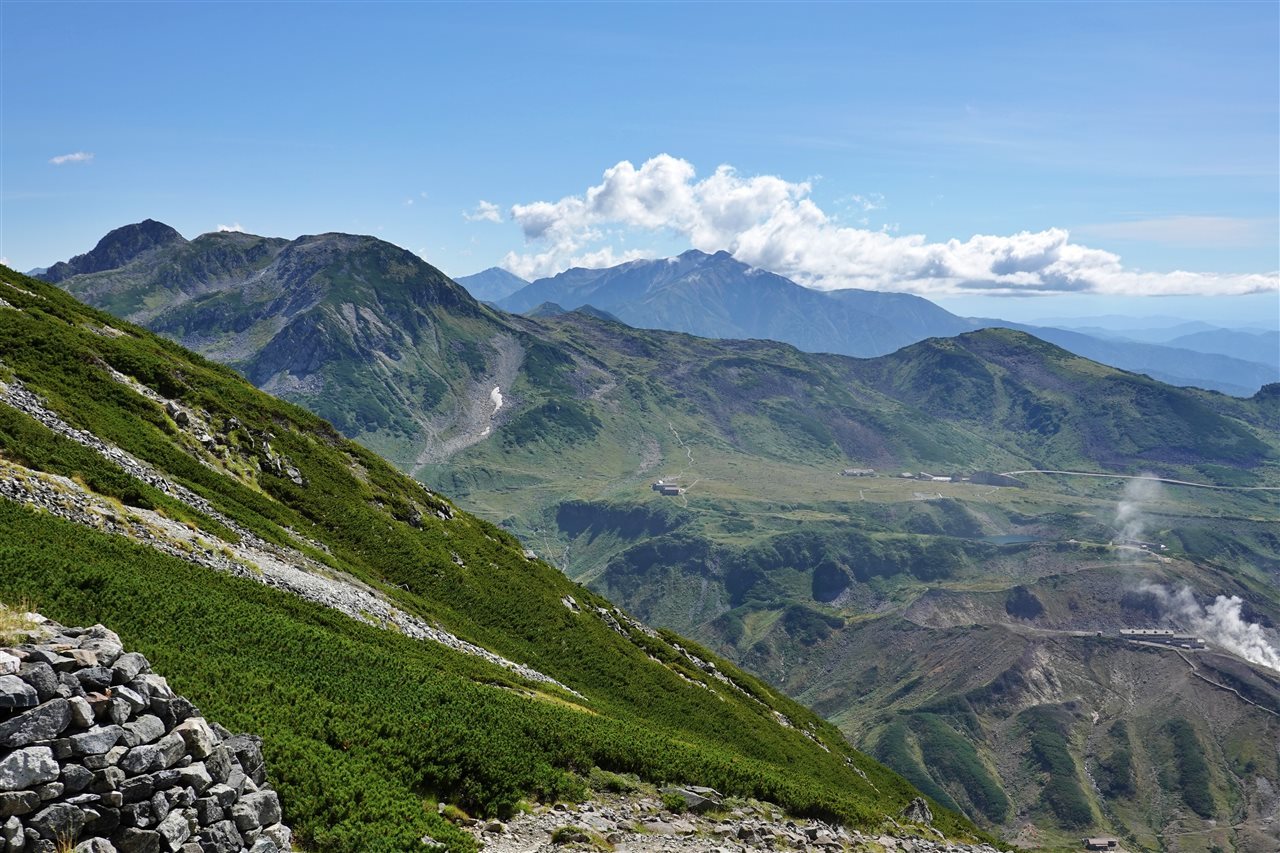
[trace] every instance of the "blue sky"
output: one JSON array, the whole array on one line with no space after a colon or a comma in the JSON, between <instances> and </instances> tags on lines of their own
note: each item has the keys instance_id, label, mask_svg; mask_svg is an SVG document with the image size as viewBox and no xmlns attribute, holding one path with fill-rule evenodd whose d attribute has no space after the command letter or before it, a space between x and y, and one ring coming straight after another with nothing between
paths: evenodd
<instances>
[{"instance_id":1,"label":"blue sky","mask_svg":"<svg viewBox=\"0 0 1280 853\"><path fill-rule=\"evenodd\" d=\"M1280 114L1279 3L664 4L6 3L0 4L3 222L0 255L22 270L84 252L111 227L153 216L192 236L224 225L282 237L336 230L378 234L458 276L502 262L529 277L578 263L719 247L818 287L853 285L918 291L970 313L1025 314L1198 311L1194 293L1214 296L1214 310L1241 317L1277 311ZM986 294L1061 293L1045 299L1007 299Z\"/></svg>"}]
</instances>

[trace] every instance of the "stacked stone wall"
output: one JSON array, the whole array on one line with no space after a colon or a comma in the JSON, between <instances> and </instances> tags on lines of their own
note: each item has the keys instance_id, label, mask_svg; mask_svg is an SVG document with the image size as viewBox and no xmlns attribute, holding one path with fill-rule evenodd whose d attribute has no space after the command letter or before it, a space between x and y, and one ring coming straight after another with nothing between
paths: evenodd
<instances>
[{"instance_id":1,"label":"stacked stone wall","mask_svg":"<svg viewBox=\"0 0 1280 853\"><path fill-rule=\"evenodd\" d=\"M191 702L176 694L141 654L126 652L118 636L104 627L69 628L35 617L38 627L20 643L0 648L0 850L9 853L274 853L290 849L290 830L283 824L280 800L268 781L259 737L234 734L204 718Z\"/></svg>"}]
</instances>

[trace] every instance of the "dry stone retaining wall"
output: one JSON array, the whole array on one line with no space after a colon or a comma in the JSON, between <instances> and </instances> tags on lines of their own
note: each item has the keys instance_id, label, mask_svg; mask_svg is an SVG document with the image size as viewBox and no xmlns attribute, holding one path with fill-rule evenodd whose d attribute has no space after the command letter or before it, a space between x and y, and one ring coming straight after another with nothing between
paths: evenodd
<instances>
[{"instance_id":1,"label":"dry stone retaining wall","mask_svg":"<svg viewBox=\"0 0 1280 853\"><path fill-rule=\"evenodd\" d=\"M175 693L142 655L125 651L119 637L105 627L69 628L35 617L38 627L27 643L0 648L0 851L10 853L206 853L276 853L290 849L290 831L283 823L280 801L268 781L258 737L235 735L205 719L191 702Z\"/></svg>"}]
</instances>

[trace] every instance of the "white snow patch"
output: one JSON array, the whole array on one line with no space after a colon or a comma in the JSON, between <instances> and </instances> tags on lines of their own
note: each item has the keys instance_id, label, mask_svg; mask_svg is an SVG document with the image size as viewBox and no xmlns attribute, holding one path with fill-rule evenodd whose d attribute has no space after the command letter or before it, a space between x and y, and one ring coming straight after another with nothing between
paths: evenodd
<instances>
[{"instance_id":1,"label":"white snow patch","mask_svg":"<svg viewBox=\"0 0 1280 853\"><path fill-rule=\"evenodd\" d=\"M490 398L494 405L494 410L493 414L496 415L503 405L503 397L500 390L500 386L495 386L490 394Z\"/></svg>"}]
</instances>

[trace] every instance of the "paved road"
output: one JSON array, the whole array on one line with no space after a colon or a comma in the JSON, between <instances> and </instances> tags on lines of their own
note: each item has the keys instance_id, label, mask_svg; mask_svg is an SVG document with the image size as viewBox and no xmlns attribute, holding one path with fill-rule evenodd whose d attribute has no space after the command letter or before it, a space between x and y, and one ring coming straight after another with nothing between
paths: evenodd
<instances>
[{"instance_id":1,"label":"paved road","mask_svg":"<svg viewBox=\"0 0 1280 853\"><path fill-rule=\"evenodd\" d=\"M1004 476L1014 476L1028 474L1047 474L1133 480L1147 480L1185 486L1218 490L1239 491L1280 491L1280 487L1254 486L1256 487L1226 486L1200 483L1159 477L1132 475L1121 475L1091 472L1052 470L1022 470L1016 471L1004 472Z\"/></svg>"}]
</instances>

